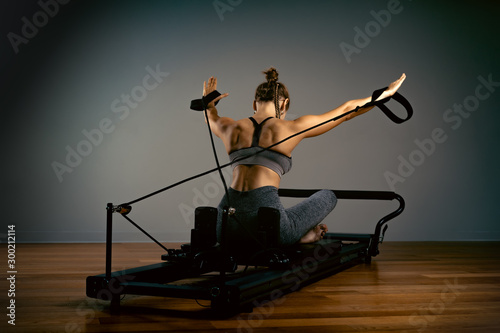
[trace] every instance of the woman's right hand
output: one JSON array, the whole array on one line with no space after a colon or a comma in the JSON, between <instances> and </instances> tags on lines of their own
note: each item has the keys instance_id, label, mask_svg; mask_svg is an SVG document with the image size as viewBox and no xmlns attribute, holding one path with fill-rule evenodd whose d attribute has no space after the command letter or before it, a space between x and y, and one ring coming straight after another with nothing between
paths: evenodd
<instances>
[{"instance_id":1,"label":"woman's right hand","mask_svg":"<svg viewBox=\"0 0 500 333\"><path fill-rule=\"evenodd\" d=\"M206 96L217 89L217 78L213 77L209 77L208 84L205 80L204 82L203 89L203 96ZM212 108L214 107L216 102L223 98L227 97L230 94L226 93L219 96L212 101L207 105L208 108Z\"/></svg>"}]
</instances>

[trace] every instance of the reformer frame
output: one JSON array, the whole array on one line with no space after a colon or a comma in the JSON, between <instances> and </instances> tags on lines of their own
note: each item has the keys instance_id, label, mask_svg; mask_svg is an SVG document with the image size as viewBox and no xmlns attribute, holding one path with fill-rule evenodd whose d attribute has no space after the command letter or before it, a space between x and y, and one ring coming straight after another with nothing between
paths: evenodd
<instances>
[{"instance_id":1,"label":"reformer frame","mask_svg":"<svg viewBox=\"0 0 500 333\"><path fill-rule=\"evenodd\" d=\"M170 297L211 301L211 309L220 315L227 316L242 312L250 312L263 301L280 297L321 279L363 262L370 263L372 258L379 254L379 245L383 240L387 227L386 223L401 214L405 206L404 198L394 192L382 191L355 191L333 190L338 199L373 200L395 200L400 204L397 208L377 222L374 232L369 234L327 233L321 241L311 244L296 245L277 249L271 240L277 238L272 233L277 231L264 230L261 235L267 247L260 258L252 258L240 255L222 244L212 245L213 241L204 242L203 237L207 227L213 229L214 223L196 222L191 235L191 243L182 245L180 249L167 249L140 227L125 216L130 211L121 206L107 205L106 232L106 261L104 274L86 277L86 293L88 297L109 301L111 314L119 313L121 295L136 295ZM114 212L120 213L135 226L168 252L162 256L163 262L145 266L112 272L112 239L113 217ZM284 197L308 197L319 190L305 190L279 189L279 196ZM279 215L262 216L266 223L279 223ZM196 283L182 283L188 279L199 278ZM256 266L248 272L248 266ZM242 271L241 266L247 267Z\"/></svg>"}]
</instances>

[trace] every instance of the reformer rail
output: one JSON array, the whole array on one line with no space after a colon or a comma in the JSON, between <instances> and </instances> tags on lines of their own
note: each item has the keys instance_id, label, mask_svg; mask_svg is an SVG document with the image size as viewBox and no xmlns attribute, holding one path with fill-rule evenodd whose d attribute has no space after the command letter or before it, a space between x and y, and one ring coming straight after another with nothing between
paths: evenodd
<instances>
[{"instance_id":1,"label":"reformer rail","mask_svg":"<svg viewBox=\"0 0 500 333\"><path fill-rule=\"evenodd\" d=\"M380 219L376 224L374 232L370 234L328 233L324 236L324 240L317 243L283 249L294 266L284 265L277 267L269 266L268 270L258 273L253 273L251 277L243 275L237 279L221 274L216 283L205 287L170 285L171 282L188 277L200 276L213 271L213 266L206 265L201 269L195 268L191 259L197 256L188 253L188 259L178 262L167 262L115 272L111 272L112 262L112 242L113 212L125 215L130 211L120 206L107 205L106 268L105 274L87 277L87 296L111 301L111 312L118 312L121 295L128 294L186 298L211 300L213 309L218 312L226 312L233 308L239 311L251 311L253 301L269 297L276 289L283 293L296 290L297 286L303 286L362 262L370 262L372 258L379 254L379 245L382 241L387 227L386 223L402 213L405 207L405 202L399 194L386 191L364 191L332 190L339 200L396 200L399 204L396 209ZM319 190L315 189L279 189L279 196L301 198L310 196ZM219 257L228 254L218 250L210 250L208 255L212 261L219 261L223 264L214 267L227 267L227 258ZM306 259L316 261L317 270L303 278L305 268L299 265ZM122 216L164 249L164 246L126 216ZM312 255L320 251L327 251L325 256L319 260ZM246 265L236 257L231 263L236 270L237 265ZM288 283L293 280L293 284ZM266 266L265 262L261 265Z\"/></svg>"}]
</instances>

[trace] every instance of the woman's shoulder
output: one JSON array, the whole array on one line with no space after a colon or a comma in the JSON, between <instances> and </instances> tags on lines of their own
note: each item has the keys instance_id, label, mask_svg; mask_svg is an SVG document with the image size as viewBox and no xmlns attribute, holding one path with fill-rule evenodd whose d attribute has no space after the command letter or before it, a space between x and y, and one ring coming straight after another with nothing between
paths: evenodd
<instances>
[{"instance_id":1,"label":"woman's shoulder","mask_svg":"<svg viewBox=\"0 0 500 333\"><path fill-rule=\"evenodd\" d=\"M234 121L233 123L233 127L236 128L248 128L252 126L252 124L248 117L240 119Z\"/></svg>"},{"instance_id":2,"label":"woman's shoulder","mask_svg":"<svg viewBox=\"0 0 500 333\"><path fill-rule=\"evenodd\" d=\"M229 121L227 121L224 127L224 132L228 135L232 136L236 135L240 135L242 133L250 131L253 127L252 123L251 122L248 118L241 118L243 119L238 119L236 120L232 119Z\"/></svg>"}]
</instances>

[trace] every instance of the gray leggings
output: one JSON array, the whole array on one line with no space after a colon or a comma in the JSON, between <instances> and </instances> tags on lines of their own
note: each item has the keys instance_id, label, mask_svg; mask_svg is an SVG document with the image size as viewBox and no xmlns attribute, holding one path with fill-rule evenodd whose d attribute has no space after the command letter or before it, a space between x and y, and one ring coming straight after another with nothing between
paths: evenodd
<instances>
[{"instance_id":1,"label":"gray leggings","mask_svg":"<svg viewBox=\"0 0 500 333\"><path fill-rule=\"evenodd\" d=\"M249 232L256 232L256 221L259 207L269 207L278 209L280 212L280 243L285 246L295 244L310 230L321 222L334 208L338 199L331 190L321 190L297 204L287 209L284 208L278 195L278 188L271 186L266 186L252 190L243 192L228 188L230 206L236 209L235 217L236 215L239 223L229 220L226 230L231 233L245 234ZM225 194L218 207L219 211L219 215L217 223L217 235L220 242L221 236L222 208L228 205L227 197Z\"/></svg>"}]
</instances>

